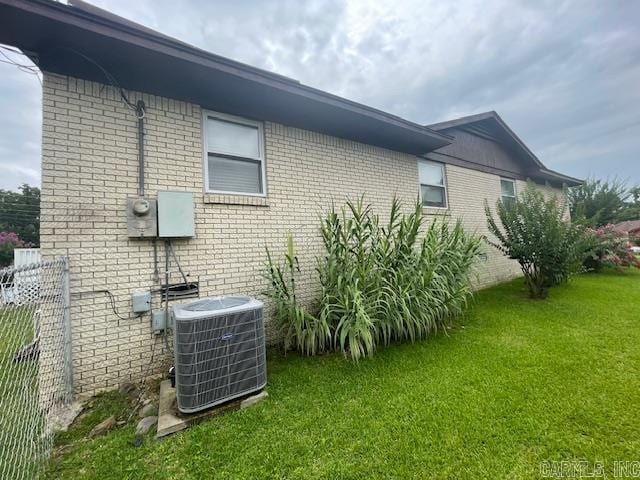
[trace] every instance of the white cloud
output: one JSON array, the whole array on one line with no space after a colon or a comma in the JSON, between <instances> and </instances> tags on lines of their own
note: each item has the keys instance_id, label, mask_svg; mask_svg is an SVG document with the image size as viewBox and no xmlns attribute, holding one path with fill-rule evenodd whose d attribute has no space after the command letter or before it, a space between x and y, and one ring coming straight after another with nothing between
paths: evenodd
<instances>
[{"instance_id":1,"label":"white cloud","mask_svg":"<svg viewBox=\"0 0 640 480\"><path fill-rule=\"evenodd\" d=\"M95 0L95 4L206 50L298 79L304 83L391 112L417 122L428 123L487 110L497 110L548 166L576 176L617 174L640 182L640 172L633 166L640 148L640 88L640 5L640 1L622 0L614 5L596 0L547 0L534 2L509 0L444 2L432 0L407 0L400 2L361 0L289 0L232 2L155 0ZM21 138L36 139L38 103L28 99L38 95L25 83L33 79L0 77L0 86L14 85L0 90L0 106L10 108L12 131L22 131ZM34 148L17 148L7 161L7 135L0 130L0 161L19 162L33 168Z\"/></svg>"},{"instance_id":2,"label":"white cloud","mask_svg":"<svg viewBox=\"0 0 640 480\"><path fill-rule=\"evenodd\" d=\"M39 185L40 181L41 133L41 86L36 76L25 72L12 65L0 62L0 188L15 189L24 182L33 185ZM32 64L25 57L6 53L12 59L23 64Z\"/></svg>"}]
</instances>

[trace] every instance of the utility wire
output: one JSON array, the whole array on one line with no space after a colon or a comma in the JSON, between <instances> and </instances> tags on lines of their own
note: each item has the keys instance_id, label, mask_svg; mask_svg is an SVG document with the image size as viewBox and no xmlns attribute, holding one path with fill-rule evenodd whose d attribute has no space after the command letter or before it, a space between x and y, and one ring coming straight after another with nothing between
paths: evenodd
<instances>
[{"instance_id":1,"label":"utility wire","mask_svg":"<svg viewBox=\"0 0 640 480\"><path fill-rule=\"evenodd\" d=\"M63 49L71 52L79 56L93 65L101 71L111 86L117 89L124 104L133 111L135 112L137 118L145 118L145 111L130 101L126 92L120 85L116 78L110 73L99 63L90 57L75 49L67 47L60 47ZM38 80L42 83L39 76L40 72L37 66L26 65L18 63L1 51L5 50L10 52L29 57L25 54L15 49L0 44L0 53L6 60L0 59L0 62L11 64L28 73L31 73L37 76Z\"/></svg>"},{"instance_id":2,"label":"utility wire","mask_svg":"<svg viewBox=\"0 0 640 480\"><path fill-rule=\"evenodd\" d=\"M16 61L7 55L3 50L11 52L11 53L25 56L27 55L17 50L7 47L3 45L0 45L0 54L6 60L0 59L0 63L9 64L15 66L20 70L26 73L32 74L36 76L36 77L42 86L42 81L40 78L40 72L36 65L28 65L20 63Z\"/></svg>"},{"instance_id":3,"label":"utility wire","mask_svg":"<svg viewBox=\"0 0 640 480\"><path fill-rule=\"evenodd\" d=\"M4 60L0 59L1 64L2 63L9 64L17 67L20 69L28 70L29 72L27 73L32 73L36 74L39 73L31 69L34 67L23 65L13 61L8 57L1 51L0 50L0 54L1 54L8 60Z\"/></svg>"},{"instance_id":4,"label":"utility wire","mask_svg":"<svg viewBox=\"0 0 640 480\"><path fill-rule=\"evenodd\" d=\"M12 47L0 44L0 49L3 49L11 52L17 54L28 57L28 55L21 51Z\"/></svg>"},{"instance_id":5,"label":"utility wire","mask_svg":"<svg viewBox=\"0 0 640 480\"><path fill-rule=\"evenodd\" d=\"M39 222L40 220L39 216L34 216L22 213L10 214L12 213L0 213L0 218L5 219L29 220L35 222Z\"/></svg>"},{"instance_id":6,"label":"utility wire","mask_svg":"<svg viewBox=\"0 0 640 480\"><path fill-rule=\"evenodd\" d=\"M32 218L39 218L41 215L39 211L25 211L19 210L21 211L11 210L7 210L3 211L0 211L0 216L6 215L23 216L29 217Z\"/></svg>"},{"instance_id":7,"label":"utility wire","mask_svg":"<svg viewBox=\"0 0 640 480\"><path fill-rule=\"evenodd\" d=\"M65 50L67 50L81 57L99 69L103 74L111 85L119 91L121 98L125 105L136 113L136 117L140 119L145 117L145 113L144 109L140 109L130 101L124 89L120 85L116 78L111 74L101 65L96 61L90 57L74 49L67 47L61 47Z\"/></svg>"},{"instance_id":8,"label":"utility wire","mask_svg":"<svg viewBox=\"0 0 640 480\"><path fill-rule=\"evenodd\" d=\"M11 65L15 66L20 70L26 73L30 74L35 75L38 80L41 84L42 86L42 82L39 76L38 72L32 70L28 68L22 66L18 64L0 59L0 63L10 64Z\"/></svg>"},{"instance_id":9,"label":"utility wire","mask_svg":"<svg viewBox=\"0 0 640 480\"><path fill-rule=\"evenodd\" d=\"M41 223L40 219L31 217L24 217L6 216L2 216L0 213L0 223L11 224L26 223L36 225Z\"/></svg>"},{"instance_id":10,"label":"utility wire","mask_svg":"<svg viewBox=\"0 0 640 480\"><path fill-rule=\"evenodd\" d=\"M5 212L0 211L0 215L4 213L25 213L29 214L38 213L40 212L40 209L35 210L23 209L19 208L21 209L11 207L10 209Z\"/></svg>"},{"instance_id":11,"label":"utility wire","mask_svg":"<svg viewBox=\"0 0 640 480\"><path fill-rule=\"evenodd\" d=\"M35 65L29 65L21 64L17 62L11 58L5 53L0 48L0 55L1 55L5 58L7 62L19 67L32 70L36 68Z\"/></svg>"},{"instance_id":12,"label":"utility wire","mask_svg":"<svg viewBox=\"0 0 640 480\"><path fill-rule=\"evenodd\" d=\"M143 315L142 313L131 317L132 316L127 317L119 314L116 308L115 298L113 294L110 290L106 289L101 289L97 290L94 290L77 292L73 292L70 294L80 296L86 294L95 294L104 293L108 297L113 312L118 319L118 327L119 325L119 321L121 320L125 321L132 320L139 318Z\"/></svg>"},{"instance_id":13,"label":"utility wire","mask_svg":"<svg viewBox=\"0 0 640 480\"><path fill-rule=\"evenodd\" d=\"M39 215L32 215L28 213L22 212L13 213L11 212L0 212L0 217L14 218L23 219L32 219L37 220L39 219Z\"/></svg>"},{"instance_id":14,"label":"utility wire","mask_svg":"<svg viewBox=\"0 0 640 480\"><path fill-rule=\"evenodd\" d=\"M0 207L6 207L17 208L38 209L38 210L41 208L40 205L31 204L27 204L18 202L0 202Z\"/></svg>"},{"instance_id":15,"label":"utility wire","mask_svg":"<svg viewBox=\"0 0 640 480\"><path fill-rule=\"evenodd\" d=\"M7 201L1 201L0 199L0 207L5 206L25 208L33 208L40 209L41 207L40 203L26 203L17 201L13 202Z\"/></svg>"},{"instance_id":16,"label":"utility wire","mask_svg":"<svg viewBox=\"0 0 640 480\"><path fill-rule=\"evenodd\" d=\"M176 264L185 284L187 287L189 283L187 277L182 269L174 250L173 247L172 242L171 244L170 240L168 244L169 250Z\"/></svg>"},{"instance_id":17,"label":"utility wire","mask_svg":"<svg viewBox=\"0 0 640 480\"><path fill-rule=\"evenodd\" d=\"M40 206L40 202L34 203L25 202L21 201L10 201L7 199L3 199L5 200L0 200L0 205L11 204L23 205L28 206ZM17 193L17 195L21 195L22 194L15 192L11 192L13 193Z\"/></svg>"},{"instance_id":18,"label":"utility wire","mask_svg":"<svg viewBox=\"0 0 640 480\"><path fill-rule=\"evenodd\" d=\"M17 221L24 222L22 221L28 222L39 223L40 221L39 219L35 219L32 217L25 216L21 217L11 216L4 216L0 215L0 222L4 222L8 223L13 222L19 222Z\"/></svg>"},{"instance_id":19,"label":"utility wire","mask_svg":"<svg viewBox=\"0 0 640 480\"><path fill-rule=\"evenodd\" d=\"M7 213L24 213L29 214L38 213L41 211L37 210L29 210L15 209L11 208L13 209L0 210L0 214Z\"/></svg>"}]
</instances>

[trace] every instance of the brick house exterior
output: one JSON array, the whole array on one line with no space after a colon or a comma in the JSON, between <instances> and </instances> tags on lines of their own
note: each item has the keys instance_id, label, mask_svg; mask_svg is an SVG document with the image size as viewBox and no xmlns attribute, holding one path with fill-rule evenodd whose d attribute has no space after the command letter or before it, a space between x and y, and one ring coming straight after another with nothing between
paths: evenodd
<instances>
[{"instance_id":1,"label":"brick house exterior","mask_svg":"<svg viewBox=\"0 0 640 480\"><path fill-rule=\"evenodd\" d=\"M301 262L301 292L309 300L318 292L314 270L315 256L320 253L319 216L334 201L337 205L362 195L384 213L396 194L409 212L419 194L418 157L269 122L264 123L268 195L264 198L203 193L202 108L192 104L154 96L132 94L132 100L141 97L146 103L147 192L152 198L160 190L181 190L195 192L196 238L176 241L175 248L184 271L200 282L201 296L240 293L259 296L266 283L261 279L267 246L274 252L283 252L288 231L294 235ZM44 256L70 255L72 293L108 288L114 294L118 311L130 315L132 291L153 288L153 247L150 241L128 238L125 211L127 197L136 195L137 179L136 120L111 86L45 73L44 84L41 245ZM151 334L148 316L118 321L104 295L77 295L72 303L73 340L76 388L81 394L112 387L124 381L139 379L148 364L153 347L158 359L166 359L164 340ZM462 219L467 230L487 235L483 201L493 204L501 197L500 175L446 164L448 206L445 211L425 209L430 218L443 214ZM490 247L485 247L486 259L478 268L478 288L512 278L520 273L518 265ZM524 181L517 180L517 190L524 188Z\"/></svg>"},{"instance_id":2,"label":"brick house exterior","mask_svg":"<svg viewBox=\"0 0 640 480\"><path fill-rule=\"evenodd\" d=\"M524 188L526 178L531 178L552 195L562 195L561 186L577 180L547 170L494 113L418 128L402 124L408 148L399 143L400 133L386 139L385 134L399 128L395 118L383 119L388 125L372 136L371 143L360 141L362 134L350 125L334 135L313 127L313 119L277 121L277 114L253 115L213 97L195 101L176 91L175 96L157 95L130 88L127 97L132 104L144 101L145 194L153 199L160 190L192 191L195 201L195 238L173 241L182 269L200 285L200 297L237 293L260 296L266 285L262 276L266 246L277 255L284 250L286 235L290 232L296 241L302 272L299 286L303 299L312 300L320 290L314 271L316 255L320 253L319 217L334 203L338 205L362 195L384 215L394 195L400 198L409 212L420 195L419 164L427 158L443 166L446 190L446 208L424 208L428 218L461 218L467 230L487 235L484 201L494 204L502 197L501 178L513 181L516 193ZM136 318L131 313L131 294L137 290L156 290L160 284L154 274L157 256L164 265L162 243L130 238L127 233L126 198L136 196L138 185L138 135L137 118L122 100L118 88L85 75L53 58L43 61L43 108L41 246L44 257L70 256L72 308L71 313L75 390L83 396L162 371L171 360L162 337L153 335L148 314ZM204 193L203 104L209 111L224 105L224 113L257 119L263 131L266 192L261 196ZM477 288L513 278L520 273L518 265L489 246L477 267ZM434 144L419 156L408 145L415 139ZM118 318L103 290L113 293ZM120 28L143 29L120 18ZM66 6L54 6L66 15L78 14ZM267 325L268 339L277 342L277 335ZM28 39L8 39L21 48ZM172 281L180 280L177 271L172 271ZM345 111L355 106L343 100ZM370 128L378 128L376 113Z\"/></svg>"}]
</instances>

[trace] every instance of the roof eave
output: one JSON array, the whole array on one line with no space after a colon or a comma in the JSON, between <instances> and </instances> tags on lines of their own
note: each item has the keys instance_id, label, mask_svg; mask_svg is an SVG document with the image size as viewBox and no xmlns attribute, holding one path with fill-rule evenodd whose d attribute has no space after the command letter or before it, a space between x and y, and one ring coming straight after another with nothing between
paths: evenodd
<instances>
[{"instance_id":1,"label":"roof eave","mask_svg":"<svg viewBox=\"0 0 640 480\"><path fill-rule=\"evenodd\" d=\"M543 178L549 177L547 178L550 180L556 181L560 183L565 184L569 187L573 187L581 185L584 183L584 180L573 177L566 175L560 173L546 168L541 168L540 172Z\"/></svg>"},{"instance_id":2,"label":"roof eave","mask_svg":"<svg viewBox=\"0 0 640 480\"><path fill-rule=\"evenodd\" d=\"M301 84L294 80L218 56L125 20L117 21L95 13L96 7L91 7L94 11L43 0L0 0L0 11L19 12L24 22L27 15L45 20L53 32L66 26L100 44L116 43L127 47L118 51L118 59L122 68L120 83L127 87L127 78L136 75L128 66L135 60L126 57L149 51L149 58L164 58L168 65L161 67L154 63L157 69L164 68L169 72L171 63L183 65L187 62L201 77L206 70L218 76L218 80L229 84L236 95L239 90L248 91L252 85L264 92L277 92L277 98L292 102L288 112L281 103L275 107L273 99L263 98L263 107L253 109L265 115L265 119L313 130L409 153L423 154L451 143L454 138L385 112ZM51 38L49 42L38 39L36 48L28 44L29 35L34 36L39 33L13 28L13 36L17 38L17 47L32 51L42 58L44 67L55 73L76 76L68 64L73 60L45 56L48 47L55 45L56 38ZM0 29L0 42L12 35L3 33L4 27ZM232 77L242 81L242 86L232 85ZM76 38L77 49L82 48L81 38ZM3 19L6 15L0 15L0 27ZM114 53L108 58L114 63ZM183 96L174 98L190 101ZM235 102L243 105L243 100L239 99ZM227 105L234 102L227 99ZM296 125L295 120L303 122Z\"/></svg>"},{"instance_id":3,"label":"roof eave","mask_svg":"<svg viewBox=\"0 0 640 480\"><path fill-rule=\"evenodd\" d=\"M484 120L490 118L494 118L498 114L494 111L490 111L477 114L470 115L449 120L426 125L429 128L433 130L438 131L444 130Z\"/></svg>"}]
</instances>

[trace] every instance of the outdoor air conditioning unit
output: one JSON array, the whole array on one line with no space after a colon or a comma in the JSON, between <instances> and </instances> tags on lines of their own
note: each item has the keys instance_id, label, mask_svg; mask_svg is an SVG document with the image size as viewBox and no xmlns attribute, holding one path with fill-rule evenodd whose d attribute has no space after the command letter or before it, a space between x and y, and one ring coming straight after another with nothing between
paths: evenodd
<instances>
[{"instance_id":1,"label":"outdoor air conditioning unit","mask_svg":"<svg viewBox=\"0 0 640 480\"><path fill-rule=\"evenodd\" d=\"M181 412L192 413L262 389L266 383L266 360L262 302L245 296L227 296L202 299L173 307L176 392L178 407Z\"/></svg>"}]
</instances>

